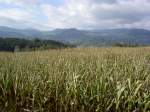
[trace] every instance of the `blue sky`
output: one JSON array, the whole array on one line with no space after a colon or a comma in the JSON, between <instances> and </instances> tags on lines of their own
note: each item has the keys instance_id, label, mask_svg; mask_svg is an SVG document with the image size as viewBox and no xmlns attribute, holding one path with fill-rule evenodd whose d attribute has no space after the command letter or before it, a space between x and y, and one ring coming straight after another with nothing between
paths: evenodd
<instances>
[{"instance_id":1,"label":"blue sky","mask_svg":"<svg viewBox=\"0 0 150 112\"><path fill-rule=\"evenodd\" d=\"M0 26L6 26L24 29L25 28L33 28L43 30L49 30L57 28L70 28L91 29L99 29L120 28L139 28L150 29L150 1L148 0L0 0Z\"/></svg>"},{"instance_id":2,"label":"blue sky","mask_svg":"<svg viewBox=\"0 0 150 112\"><path fill-rule=\"evenodd\" d=\"M39 0L40 3L42 3L46 4L44 3L53 5L57 6L61 5L66 1L62 0Z\"/></svg>"}]
</instances>

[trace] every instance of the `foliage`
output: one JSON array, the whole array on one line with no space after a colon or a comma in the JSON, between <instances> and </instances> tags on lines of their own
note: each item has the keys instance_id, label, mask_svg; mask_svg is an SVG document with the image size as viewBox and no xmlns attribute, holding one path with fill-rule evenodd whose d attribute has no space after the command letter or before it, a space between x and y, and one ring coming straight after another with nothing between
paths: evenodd
<instances>
[{"instance_id":1,"label":"foliage","mask_svg":"<svg viewBox=\"0 0 150 112\"><path fill-rule=\"evenodd\" d=\"M42 40L38 39L30 40L25 39L13 38L0 38L0 51L20 51L18 50L24 51L40 49L53 49L62 48L73 47L73 46L61 43L62 42L59 42L51 40Z\"/></svg>"},{"instance_id":2,"label":"foliage","mask_svg":"<svg viewBox=\"0 0 150 112\"><path fill-rule=\"evenodd\" d=\"M150 111L150 48L91 48L81 49L75 48L77 49L73 49L53 50L45 51L10 53L0 53L0 110L3 112L70 112L131 112L135 110L146 112Z\"/></svg>"},{"instance_id":3,"label":"foliage","mask_svg":"<svg viewBox=\"0 0 150 112\"><path fill-rule=\"evenodd\" d=\"M115 43L111 46L120 47L137 47L141 45L130 43L118 42ZM142 46L144 46L143 44Z\"/></svg>"}]
</instances>

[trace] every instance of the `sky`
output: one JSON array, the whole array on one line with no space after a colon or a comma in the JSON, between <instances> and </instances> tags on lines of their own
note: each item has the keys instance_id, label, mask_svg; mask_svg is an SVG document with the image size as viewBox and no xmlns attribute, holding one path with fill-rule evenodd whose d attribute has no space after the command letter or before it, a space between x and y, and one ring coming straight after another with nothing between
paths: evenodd
<instances>
[{"instance_id":1,"label":"sky","mask_svg":"<svg viewBox=\"0 0 150 112\"><path fill-rule=\"evenodd\" d=\"M102 29L123 28L138 28L149 29L150 31L150 0L0 0L0 26L7 26L11 27L24 29L26 28L30 28L42 30L49 30L57 28L69 28L90 29Z\"/></svg>"}]
</instances>

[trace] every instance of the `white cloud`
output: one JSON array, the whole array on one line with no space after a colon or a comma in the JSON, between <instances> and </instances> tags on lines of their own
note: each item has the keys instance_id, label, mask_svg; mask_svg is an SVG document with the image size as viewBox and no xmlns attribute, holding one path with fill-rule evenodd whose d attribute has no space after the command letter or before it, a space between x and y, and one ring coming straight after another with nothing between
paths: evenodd
<instances>
[{"instance_id":1,"label":"white cloud","mask_svg":"<svg viewBox=\"0 0 150 112\"><path fill-rule=\"evenodd\" d=\"M145 18L150 17L150 2L147 0L99 0L68 0L65 5L59 7L55 7L50 5L42 5L42 9L47 16L49 20L49 24L54 27L71 27L88 28L86 27L93 28L108 28L123 27L121 26L127 27L125 26L131 27L135 27L138 25L134 25L138 23L141 24L141 27L144 27L145 25L142 26L143 21L148 22L149 22L149 20L145 20Z\"/></svg>"},{"instance_id":2,"label":"white cloud","mask_svg":"<svg viewBox=\"0 0 150 112\"><path fill-rule=\"evenodd\" d=\"M12 9L4 9L0 11L0 17L13 19L16 20L28 20L33 18L31 16L32 14L26 11L20 9L14 8L10 8Z\"/></svg>"},{"instance_id":3,"label":"white cloud","mask_svg":"<svg viewBox=\"0 0 150 112\"><path fill-rule=\"evenodd\" d=\"M21 5L22 6L26 4L28 5L32 4L32 5L37 3L37 0L0 0L0 3L10 4Z\"/></svg>"},{"instance_id":4,"label":"white cloud","mask_svg":"<svg viewBox=\"0 0 150 112\"><path fill-rule=\"evenodd\" d=\"M46 27L47 28L65 28L74 27L87 29L92 28L106 28L127 27L132 27L145 28L150 29L150 4L149 0L64 0L66 1L63 5L55 6L51 4L48 4L43 2L42 4L38 4L38 0L5 0L5 3L18 5L23 8L10 8L4 9L0 11L0 17L3 17L11 19L18 21L18 20L23 22L28 20L27 24L31 23L30 26L33 27L40 28L41 25ZM44 20L39 20L43 15ZM0 0L0 3L4 2L4 0ZM36 13L40 12L40 14ZM34 23L35 25L32 24Z\"/></svg>"},{"instance_id":5,"label":"white cloud","mask_svg":"<svg viewBox=\"0 0 150 112\"><path fill-rule=\"evenodd\" d=\"M54 27L76 27L85 26L83 25L89 24L95 22L93 21L93 17L88 11L90 10L86 10L89 8L88 5L85 5L81 3L77 3L74 1L70 1L70 2L64 5L65 6L55 7L51 5L41 5L41 8L45 14L46 16L47 14L48 19L48 23Z\"/></svg>"}]
</instances>

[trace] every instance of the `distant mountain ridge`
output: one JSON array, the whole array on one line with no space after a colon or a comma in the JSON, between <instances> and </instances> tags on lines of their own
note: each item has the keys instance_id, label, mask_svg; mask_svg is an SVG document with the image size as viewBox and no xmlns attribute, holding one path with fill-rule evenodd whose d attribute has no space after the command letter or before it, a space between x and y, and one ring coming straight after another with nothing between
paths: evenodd
<instances>
[{"instance_id":1,"label":"distant mountain ridge","mask_svg":"<svg viewBox=\"0 0 150 112\"><path fill-rule=\"evenodd\" d=\"M1 26L0 27L0 37L7 37L12 38L10 37L24 38L29 38L34 37L32 38L37 37L40 35L41 35L42 32L38 31L39 30L29 29L18 29L12 28Z\"/></svg>"},{"instance_id":2,"label":"distant mountain ridge","mask_svg":"<svg viewBox=\"0 0 150 112\"><path fill-rule=\"evenodd\" d=\"M118 42L135 44L144 45L150 45L150 32L149 30L141 29L113 29L95 30L79 30L74 28L66 29L57 29L50 31L41 31L33 29L23 29L25 30L11 28L7 27L0 27L0 37L4 37L3 38L7 37L12 38L12 37L21 38L33 39L37 38L44 39L48 39L63 42L79 45L77 46L108 46Z\"/></svg>"}]
</instances>

